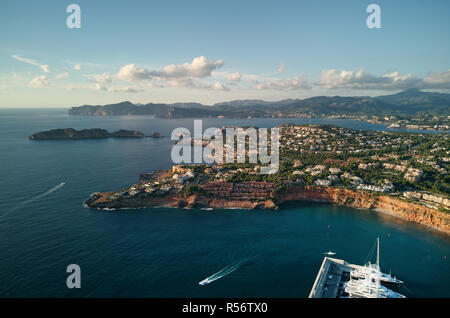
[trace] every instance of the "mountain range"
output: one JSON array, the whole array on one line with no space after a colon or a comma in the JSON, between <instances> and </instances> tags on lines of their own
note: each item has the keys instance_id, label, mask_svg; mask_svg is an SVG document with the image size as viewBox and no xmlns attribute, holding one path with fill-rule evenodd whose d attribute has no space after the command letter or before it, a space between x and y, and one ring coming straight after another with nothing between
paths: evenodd
<instances>
[{"instance_id":1,"label":"mountain range","mask_svg":"<svg viewBox=\"0 0 450 318\"><path fill-rule=\"evenodd\" d=\"M415 89L410 89L394 94L375 97L361 96L356 97L328 96L319 96L302 99L287 99L279 101L249 100L236 100L208 105L197 103L182 103L164 104L160 103L134 104L128 101L105 105L87 105L72 107L69 111L69 115L98 116L131 115L152 115L158 118L171 118L216 117L221 116L229 118L262 117L287 117L313 114L321 116L326 115L409 115L427 114L450 115L450 94L433 92L426 92Z\"/></svg>"}]
</instances>

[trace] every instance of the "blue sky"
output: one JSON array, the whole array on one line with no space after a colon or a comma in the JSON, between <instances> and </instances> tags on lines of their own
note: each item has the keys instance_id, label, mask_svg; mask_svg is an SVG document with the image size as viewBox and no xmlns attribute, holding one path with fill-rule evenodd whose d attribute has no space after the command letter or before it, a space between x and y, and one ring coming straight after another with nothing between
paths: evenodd
<instances>
[{"instance_id":1,"label":"blue sky","mask_svg":"<svg viewBox=\"0 0 450 318\"><path fill-rule=\"evenodd\" d=\"M64 107L82 104L102 104L128 100L135 102L164 102L193 101L209 104L226 100L254 98L272 100L320 95L378 95L413 88L446 91L450 90L450 1L324 1L120 1L7 1L0 3L0 107ZM366 7L373 2L381 7L381 29L368 29ZM81 7L81 29L68 29L66 8L72 2Z\"/></svg>"}]
</instances>

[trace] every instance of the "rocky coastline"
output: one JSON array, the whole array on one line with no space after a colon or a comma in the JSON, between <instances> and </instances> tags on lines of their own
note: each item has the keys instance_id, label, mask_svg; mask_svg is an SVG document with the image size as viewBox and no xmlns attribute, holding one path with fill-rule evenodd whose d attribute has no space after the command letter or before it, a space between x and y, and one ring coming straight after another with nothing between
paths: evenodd
<instances>
[{"instance_id":1,"label":"rocky coastline","mask_svg":"<svg viewBox=\"0 0 450 318\"><path fill-rule=\"evenodd\" d=\"M226 198L213 196L209 193L199 193L183 196L178 193L171 193L163 195L157 195L142 197L138 196L118 199L114 198L114 192L94 193L85 203L89 208L106 210L148 208L157 207L185 208L220 209L246 209L250 210L263 209L271 209L276 210L282 208L283 204L298 201L304 201L330 203L340 206L362 209L371 211L387 213L411 222L417 223L446 234L450 234L450 214L430 208L420 204L407 201L399 198L386 195L379 195L359 190L353 190L336 187L304 186L292 186L279 191L275 191L263 198L253 199Z\"/></svg>"},{"instance_id":2,"label":"rocky coastline","mask_svg":"<svg viewBox=\"0 0 450 318\"><path fill-rule=\"evenodd\" d=\"M290 190L280 196L281 202L302 201L310 201L332 203L341 206L375 211L389 214L411 222L417 223L444 233L450 234L450 214L413 202L409 202L397 197L386 195L378 195L364 191L333 187L315 187L307 186L302 189Z\"/></svg>"}]
</instances>

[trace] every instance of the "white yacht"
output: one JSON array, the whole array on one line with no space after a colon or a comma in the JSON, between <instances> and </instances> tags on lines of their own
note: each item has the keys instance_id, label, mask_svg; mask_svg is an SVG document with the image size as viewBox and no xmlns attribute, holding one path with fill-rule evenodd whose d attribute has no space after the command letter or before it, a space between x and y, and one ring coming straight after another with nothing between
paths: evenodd
<instances>
[{"instance_id":1,"label":"white yacht","mask_svg":"<svg viewBox=\"0 0 450 318\"><path fill-rule=\"evenodd\" d=\"M379 264L379 238L377 238L377 255L376 264L372 264L369 262L363 266L355 266L355 269L350 272L350 280L344 284L344 289L349 298L405 298L405 296L389 289L381 284L381 282L397 284L401 284L403 282L390 274L382 273Z\"/></svg>"},{"instance_id":2,"label":"white yacht","mask_svg":"<svg viewBox=\"0 0 450 318\"><path fill-rule=\"evenodd\" d=\"M350 277L356 279L360 279L364 278L367 274L375 274L379 269L376 268L376 264L372 264L369 262L366 266L359 268L356 269L350 273ZM380 272L379 277L380 281L385 283L398 284L402 284L403 282L395 277L391 276L391 274Z\"/></svg>"}]
</instances>

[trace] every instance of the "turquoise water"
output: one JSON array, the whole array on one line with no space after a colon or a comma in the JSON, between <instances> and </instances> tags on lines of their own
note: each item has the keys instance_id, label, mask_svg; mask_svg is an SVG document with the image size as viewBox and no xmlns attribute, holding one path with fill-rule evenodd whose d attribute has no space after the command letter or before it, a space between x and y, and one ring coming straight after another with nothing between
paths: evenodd
<instances>
[{"instance_id":1,"label":"turquoise water","mask_svg":"<svg viewBox=\"0 0 450 318\"><path fill-rule=\"evenodd\" d=\"M449 269L450 239L425 228L393 217L368 211L337 207L333 205L301 203L287 206L279 211L148 209L101 212L87 209L81 204L92 192L112 190L135 183L139 173L170 167L170 151L173 143L168 139L51 141L29 141L28 136L37 131L55 128L74 128L137 129L149 135L156 130L169 137L173 128L182 126L192 129L193 120L172 120L131 117L84 118L66 116L66 110L0 110L0 297L239 297L244 296L265 297L307 297L325 253L330 250L337 253L336 257L358 264L363 263L377 235L381 242L381 267L407 282L401 292L410 297L450 297L450 273ZM285 122L308 123L308 119L274 119L230 120L206 119L203 126L246 125L269 127ZM73 263L81 265L82 289L70 291L66 286L66 266ZM385 127L355 121L322 119L313 122L337 124L351 128L381 129ZM200 281L228 266L238 263L249 258L229 274L205 286L197 285ZM44 196L39 196L65 181L64 186Z\"/></svg>"}]
</instances>

